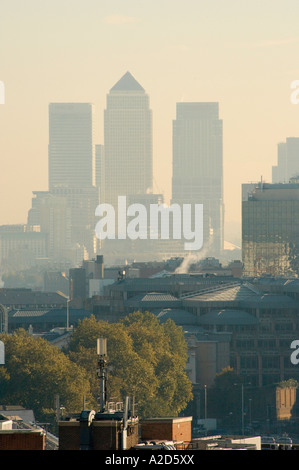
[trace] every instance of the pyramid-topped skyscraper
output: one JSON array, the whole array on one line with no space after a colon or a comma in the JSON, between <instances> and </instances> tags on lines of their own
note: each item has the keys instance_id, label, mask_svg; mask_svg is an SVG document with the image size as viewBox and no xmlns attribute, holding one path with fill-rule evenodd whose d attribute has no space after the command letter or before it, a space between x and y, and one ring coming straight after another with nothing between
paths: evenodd
<instances>
[{"instance_id":1,"label":"pyramid-topped skyscraper","mask_svg":"<svg viewBox=\"0 0 299 470\"><path fill-rule=\"evenodd\" d=\"M127 91L136 92L141 91L139 92L145 93L144 89L137 81L128 70L122 77L111 89L110 92L123 91Z\"/></svg>"},{"instance_id":2,"label":"pyramid-topped skyscraper","mask_svg":"<svg viewBox=\"0 0 299 470\"><path fill-rule=\"evenodd\" d=\"M104 170L105 178L104 190L101 201L117 206L118 196L135 196L139 194L145 194L152 189L153 176L152 135L152 112L149 107L149 98L144 89L137 81L130 72L126 72L121 78L110 90L107 96L107 106L104 112Z\"/></svg>"}]
</instances>

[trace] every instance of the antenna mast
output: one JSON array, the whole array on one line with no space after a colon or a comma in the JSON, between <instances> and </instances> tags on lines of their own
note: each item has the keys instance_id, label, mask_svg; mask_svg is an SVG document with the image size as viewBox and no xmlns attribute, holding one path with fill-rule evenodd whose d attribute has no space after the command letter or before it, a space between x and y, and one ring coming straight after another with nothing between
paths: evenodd
<instances>
[{"instance_id":1,"label":"antenna mast","mask_svg":"<svg viewBox=\"0 0 299 470\"><path fill-rule=\"evenodd\" d=\"M107 355L107 339L102 337L97 339L97 347L98 363L97 376L99 377L100 381L100 413L104 412L106 407L107 399L107 369L106 367L108 358Z\"/></svg>"}]
</instances>

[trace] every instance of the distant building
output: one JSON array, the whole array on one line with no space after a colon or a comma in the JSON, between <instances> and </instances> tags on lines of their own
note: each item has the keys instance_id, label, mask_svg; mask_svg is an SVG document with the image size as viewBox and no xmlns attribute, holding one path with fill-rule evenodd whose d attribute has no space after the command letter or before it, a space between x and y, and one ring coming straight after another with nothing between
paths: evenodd
<instances>
[{"instance_id":1,"label":"distant building","mask_svg":"<svg viewBox=\"0 0 299 470\"><path fill-rule=\"evenodd\" d=\"M22 328L28 331L32 334L42 335L46 339L52 342L61 336L61 334L66 332L68 327L67 325L69 321L70 328L77 327L79 322L86 318L90 317L90 312L84 309L72 308L38 308L18 309L13 309L8 312L8 331L11 333L17 329Z\"/></svg>"},{"instance_id":2,"label":"distant building","mask_svg":"<svg viewBox=\"0 0 299 470\"><path fill-rule=\"evenodd\" d=\"M104 202L111 204L116 208L118 196L143 195L152 190L153 184L152 125L152 112L149 106L149 98L144 89L128 71L111 89L107 97L107 106L104 112L104 144L105 172L105 193Z\"/></svg>"},{"instance_id":3,"label":"distant building","mask_svg":"<svg viewBox=\"0 0 299 470\"><path fill-rule=\"evenodd\" d=\"M14 288L0 288L0 305L2 305L9 310L17 309L18 310L29 310L57 308L62 308L66 306L66 297L60 293L54 292L47 292L35 291L30 289Z\"/></svg>"},{"instance_id":4,"label":"distant building","mask_svg":"<svg viewBox=\"0 0 299 470\"><path fill-rule=\"evenodd\" d=\"M123 217L130 205L140 204L146 208L148 215L150 204L163 204L163 195L153 193L153 148L152 113L149 103L149 97L142 86L138 83L131 73L127 72L110 90L107 96L107 106L104 112L104 146L96 145L97 186L101 186L101 203L111 204L115 212L115 228L118 235L118 196L126 196L126 205L123 211ZM153 254L163 256L163 252L173 252L173 248L169 246L169 240L152 240L148 218L145 224L147 232L140 238L133 240L125 233L116 236L116 240L106 239L101 243L101 252L113 262L120 262L126 259L151 259Z\"/></svg>"},{"instance_id":5,"label":"distant building","mask_svg":"<svg viewBox=\"0 0 299 470\"><path fill-rule=\"evenodd\" d=\"M93 130L93 105L89 103L51 103L49 106L49 190L59 187L78 188L94 186L94 153Z\"/></svg>"},{"instance_id":6,"label":"distant building","mask_svg":"<svg viewBox=\"0 0 299 470\"><path fill-rule=\"evenodd\" d=\"M290 137L286 139L286 142L279 142L277 149L277 165L272 167L272 183L288 183L290 179L299 176L299 137Z\"/></svg>"},{"instance_id":7,"label":"distant building","mask_svg":"<svg viewBox=\"0 0 299 470\"><path fill-rule=\"evenodd\" d=\"M197 316L197 324L210 333L231 333L229 364L237 374L241 375L253 386L262 387L292 378L299 380L298 367L292 364L290 346L293 340L297 339L299 304L298 300L293 298L299 286L290 284L286 280L286 284L275 285L275 290L265 289L262 282L253 284L244 282L231 286L219 286L209 291L187 296L182 301L182 308Z\"/></svg>"},{"instance_id":8,"label":"distant building","mask_svg":"<svg viewBox=\"0 0 299 470\"><path fill-rule=\"evenodd\" d=\"M68 297L69 295L69 279L65 272L57 271L45 271L44 274L44 281L43 290L46 292L56 292L58 291Z\"/></svg>"},{"instance_id":9,"label":"distant building","mask_svg":"<svg viewBox=\"0 0 299 470\"><path fill-rule=\"evenodd\" d=\"M98 144L96 145L95 146L95 185L99 190L100 198L100 202L104 202L104 198L105 170L104 145Z\"/></svg>"},{"instance_id":10,"label":"distant building","mask_svg":"<svg viewBox=\"0 0 299 470\"><path fill-rule=\"evenodd\" d=\"M204 218L204 241L203 248L208 256L219 256L224 246L224 214L223 191L223 130L222 121L219 117L219 103L183 103L177 103L176 118L173 123L173 166L172 189L172 202L180 204L203 204Z\"/></svg>"},{"instance_id":11,"label":"distant building","mask_svg":"<svg viewBox=\"0 0 299 470\"><path fill-rule=\"evenodd\" d=\"M48 239L47 234L41 232L32 227L30 229L24 225L0 226L0 262L3 268L8 270L21 269L27 269L36 264L38 259L44 258L48 256Z\"/></svg>"},{"instance_id":12,"label":"distant building","mask_svg":"<svg viewBox=\"0 0 299 470\"><path fill-rule=\"evenodd\" d=\"M95 186L95 149L93 139L93 105L86 103L50 103L49 108L49 191L35 191L32 206L28 213L28 226L40 226L41 233L48 234L48 255L50 260L55 262L59 259L63 259L75 266L78 262L78 253L81 258L94 256L97 251L97 242L95 232L95 210L99 203L99 188Z\"/></svg>"},{"instance_id":13,"label":"distant building","mask_svg":"<svg viewBox=\"0 0 299 470\"><path fill-rule=\"evenodd\" d=\"M285 277L297 277L299 273L299 227L298 223L299 215L299 183L295 181L288 184L273 184L259 183L255 189L249 194L248 199L242 201L242 252L244 268L243 273L244 277L251 277L267 275Z\"/></svg>"}]
</instances>

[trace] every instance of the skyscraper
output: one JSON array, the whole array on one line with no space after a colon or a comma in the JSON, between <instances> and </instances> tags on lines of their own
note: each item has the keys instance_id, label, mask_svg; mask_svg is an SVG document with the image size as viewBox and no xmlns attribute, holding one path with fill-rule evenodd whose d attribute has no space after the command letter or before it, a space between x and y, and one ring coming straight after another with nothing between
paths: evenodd
<instances>
[{"instance_id":1,"label":"skyscraper","mask_svg":"<svg viewBox=\"0 0 299 470\"><path fill-rule=\"evenodd\" d=\"M173 166L172 189L172 203L185 204L203 204L203 227L204 239L203 250L207 249L207 254L219 256L223 248L223 233L224 215L223 192L223 141L222 122L219 118L219 103L205 103L198 102L184 103L177 103L176 112L176 119L173 123Z\"/></svg>"},{"instance_id":2,"label":"skyscraper","mask_svg":"<svg viewBox=\"0 0 299 470\"><path fill-rule=\"evenodd\" d=\"M74 188L91 187L94 183L94 155L93 132L93 105L88 103L51 103L49 106L49 189L51 192L54 188L61 187Z\"/></svg>"},{"instance_id":3,"label":"skyscraper","mask_svg":"<svg viewBox=\"0 0 299 470\"><path fill-rule=\"evenodd\" d=\"M299 176L299 137L288 137L285 142L280 142L277 147L277 165L272 167L272 183L289 183L290 179L295 178Z\"/></svg>"},{"instance_id":4,"label":"skyscraper","mask_svg":"<svg viewBox=\"0 0 299 470\"><path fill-rule=\"evenodd\" d=\"M51 260L64 259L74 260L74 253L83 252L90 257L94 256L96 252L95 219L95 210L99 202L99 190L94 184L95 180L93 130L93 105L86 103L50 103L49 108L49 144L48 149L49 177L49 192L34 192L35 196L32 201L32 207L28 214L28 225L39 225L42 232L48 234L49 245L49 255Z\"/></svg>"},{"instance_id":5,"label":"skyscraper","mask_svg":"<svg viewBox=\"0 0 299 470\"><path fill-rule=\"evenodd\" d=\"M105 165L104 170L105 178L104 201L116 207L118 196L125 196L145 194L152 189L153 182L152 153L152 113L149 107L149 98L144 89L128 71L111 89L107 97L107 106L104 112L104 151Z\"/></svg>"}]
</instances>

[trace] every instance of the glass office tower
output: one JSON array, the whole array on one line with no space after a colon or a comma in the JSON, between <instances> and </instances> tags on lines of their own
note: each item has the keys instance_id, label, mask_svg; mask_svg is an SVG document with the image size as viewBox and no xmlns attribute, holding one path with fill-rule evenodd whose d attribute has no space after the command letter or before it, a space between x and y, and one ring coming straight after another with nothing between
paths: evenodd
<instances>
[{"instance_id":1,"label":"glass office tower","mask_svg":"<svg viewBox=\"0 0 299 470\"><path fill-rule=\"evenodd\" d=\"M283 277L297 277L299 272L299 183L295 179L288 184L272 184L258 183L253 191L248 194L248 198L242 202L242 252L244 268L244 276L251 277L269 275Z\"/></svg>"}]
</instances>

